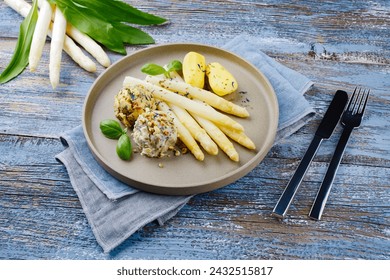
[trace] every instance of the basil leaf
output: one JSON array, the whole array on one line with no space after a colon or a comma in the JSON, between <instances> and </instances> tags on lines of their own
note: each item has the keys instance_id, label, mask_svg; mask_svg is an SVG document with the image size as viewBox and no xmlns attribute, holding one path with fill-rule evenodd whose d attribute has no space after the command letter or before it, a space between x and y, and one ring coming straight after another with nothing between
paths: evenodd
<instances>
[{"instance_id":1,"label":"basil leaf","mask_svg":"<svg viewBox=\"0 0 390 280\"><path fill-rule=\"evenodd\" d=\"M130 159L132 152L132 148L130 139L128 135L126 134L122 134L119 139L116 146L116 150L117 154L122 160L126 160Z\"/></svg>"},{"instance_id":2,"label":"basil leaf","mask_svg":"<svg viewBox=\"0 0 390 280\"><path fill-rule=\"evenodd\" d=\"M37 0L34 3L27 16L23 21L20 26L20 31L14 53L9 64L0 75L0 84L5 83L11 80L23 72L27 65L28 65L30 49L33 35L35 28L38 16Z\"/></svg>"},{"instance_id":3,"label":"basil leaf","mask_svg":"<svg viewBox=\"0 0 390 280\"><path fill-rule=\"evenodd\" d=\"M118 121L108 119L100 122L100 129L103 134L108 138L113 139L119 139L125 132L121 127Z\"/></svg>"},{"instance_id":4,"label":"basil leaf","mask_svg":"<svg viewBox=\"0 0 390 280\"><path fill-rule=\"evenodd\" d=\"M167 66L167 71L170 72L174 71L178 71L182 70L182 64L181 62L177 60L174 60L170 62Z\"/></svg>"},{"instance_id":5,"label":"basil leaf","mask_svg":"<svg viewBox=\"0 0 390 280\"><path fill-rule=\"evenodd\" d=\"M166 72L166 70L161 66L156 64L150 63L149 64L145 64L141 69L142 72L146 74L154 76L155 75L165 74Z\"/></svg>"}]
</instances>

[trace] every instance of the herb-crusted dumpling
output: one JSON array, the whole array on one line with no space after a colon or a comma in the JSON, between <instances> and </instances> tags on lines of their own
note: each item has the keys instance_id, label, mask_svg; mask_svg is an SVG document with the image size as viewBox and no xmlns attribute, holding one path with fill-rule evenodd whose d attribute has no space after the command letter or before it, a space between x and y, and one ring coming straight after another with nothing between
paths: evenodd
<instances>
[{"instance_id":1,"label":"herb-crusted dumpling","mask_svg":"<svg viewBox=\"0 0 390 280\"><path fill-rule=\"evenodd\" d=\"M156 110L157 106L156 101L151 93L145 89L142 85L135 85L122 88L115 97L114 108L115 114L117 118L121 121L123 125L127 127L132 128L139 115L143 113L148 110Z\"/></svg>"},{"instance_id":2,"label":"herb-crusted dumpling","mask_svg":"<svg viewBox=\"0 0 390 280\"><path fill-rule=\"evenodd\" d=\"M177 141L177 129L172 118L162 111L155 110L153 111L146 111L139 116L135 123L133 131L133 139L140 153L145 156L158 158L166 156L168 150L173 150Z\"/></svg>"}]
</instances>

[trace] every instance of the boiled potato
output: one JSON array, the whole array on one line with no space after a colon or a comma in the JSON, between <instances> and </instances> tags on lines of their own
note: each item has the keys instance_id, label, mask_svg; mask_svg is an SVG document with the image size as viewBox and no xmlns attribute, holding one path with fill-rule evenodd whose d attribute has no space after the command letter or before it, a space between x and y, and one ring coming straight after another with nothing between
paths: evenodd
<instances>
[{"instance_id":1,"label":"boiled potato","mask_svg":"<svg viewBox=\"0 0 390 280\"><path fill-rule=\"evenodd\" d=\"M205 71L206 66L205 57L202 55L198 53L194 52L190 52L185 55L182 66L183 77L185 81L185 82L195 87L202 88L204 87L205 79Z\"/></svg>"},{"instance_id":2,"label":"boiled potato","mask_svg":"<svg viewBox=\"0 0 390 280\"><path fill-rule=\"evenodd\" d=\"M238 84L234 76L219 63L218 62L214 62L208 64L206 68L206 73L208 80L209 85L213 92L220 96L223 96L234 92L238 88Z\"/></svg>"}]
</instances>

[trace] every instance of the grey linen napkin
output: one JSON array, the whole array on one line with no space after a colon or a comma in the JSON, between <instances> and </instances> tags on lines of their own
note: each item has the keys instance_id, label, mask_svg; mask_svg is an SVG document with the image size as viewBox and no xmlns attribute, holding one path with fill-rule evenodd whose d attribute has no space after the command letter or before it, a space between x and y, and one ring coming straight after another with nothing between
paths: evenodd
<instances>
[{"instance_id":1,"label":"grey linen napkin","mask_svg":"<svg viewBox=\"0 0 390 280\"><path fill-rule=\"evenodd\" d=\"M66 149L55 157L64 164L68 172L71 183L80 200L83 209L98 243L103 248L104 252L109 252L124 241L136 231L152 221L156 221L161 225L176 214L191 198L191 196L173 196L152 194L137 190L115 179L100 166L90 152L81 125L62 134L60 138ZM304 76L284 66L270 58L259 50L261 46L251 37L239 36L225 45L224 49L237 54L258 67L271 82L278 98L279 106L279 125L276 140L277 141L292 134L305 124L313 116L314 111L303 95L312 85L311 81Z\"/></svg>"}]
</instances>

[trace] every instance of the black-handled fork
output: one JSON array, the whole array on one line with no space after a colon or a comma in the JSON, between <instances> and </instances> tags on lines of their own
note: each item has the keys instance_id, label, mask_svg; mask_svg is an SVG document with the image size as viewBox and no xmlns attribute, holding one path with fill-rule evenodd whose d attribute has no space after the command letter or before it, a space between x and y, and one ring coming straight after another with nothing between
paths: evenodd
<instances>
[{"instance_id":1,"label":"black-handled fork","mask_svg":"<svg viewBox=\"0 0 390 280\"><path fill-rule=\"evenodd\" d=\"M343 131L332 158L321 186L314 201L313 205L309 214L309 217L316 220L320 220L332 186L336 173L342 158L349 138L354 128L360 127L370 91L356 87L346 110L341 119L341 123L344 127Z\"/></svg>"}]
</instances>

